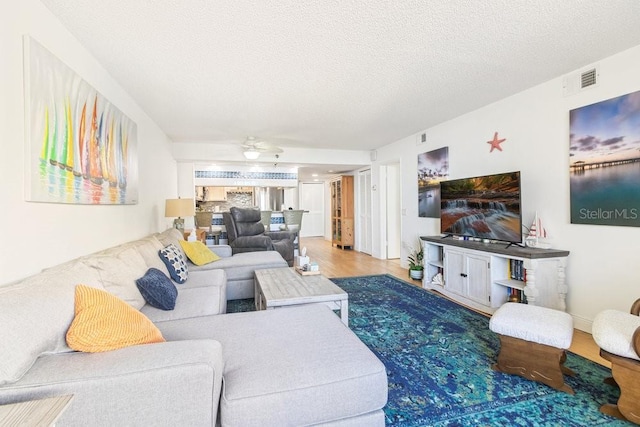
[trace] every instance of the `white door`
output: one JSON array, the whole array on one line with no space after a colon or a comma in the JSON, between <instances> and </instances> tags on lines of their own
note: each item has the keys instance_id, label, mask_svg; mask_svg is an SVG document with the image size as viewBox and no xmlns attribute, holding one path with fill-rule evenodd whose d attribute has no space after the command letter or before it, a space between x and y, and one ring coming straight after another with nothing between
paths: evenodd
<instances>
[{"instance_id":1,"label":"white door","mask_svg":"<svg viewBox=\"0 0 640 427\"><path fill-rule=\"evenodd\" d=\"M444 257L445 287L446 290L462 296L467 296L467 273L465 267L465 254L459 251L447 249Z\"/></svg>"},{"instance_id":2,"label":"white door","mask_svg":"<svg viewBox=\"0 0 640 427\"><path fill-rule=\"evenodd\" d=\"M489 294L490 283L489 266L490 261L488 257L484 256L468 254L467 259L468 285L468 297L472 300L484 305L488 306L490 305Z\"/></svg>"},{"instance_id":3,"label":"white door","mask_svg":"<svg viewBox=\"0 0 640 427\"><path fill-rule=\"evenodd\" d=\"M299 193L300 209L307 211L303 215L302 226L300 232L300 237L320 236L324 236L324 183L318 182L319 183L301 183Z\"/></svg>"},{"instance_id":4,"label":"white door","mask_svg":"<svg viewBox=\"0 0 640 427\"><path fill-rule=\"evenodd\" d=\"M400 258L401 250L401 240L400 201L401 194L400 187L400 181L399 164L386 165L386 214L387 224L386 228L387 234L387 259L395 259Z\"/></svg>"},{"instance_id":5,"label":"white door","mask_svg":"<svg viewBox=\"0 0 640 427\"><path fill-rule=\"evenodd\" d=\"M358 203L359 207L357 240L358 238L358 247L359 251L370 255L372 251L371 207L371 170L369 169L364 171L359 172L358 177L359 182L358 189Z\"/></svg>"}]
</instances>

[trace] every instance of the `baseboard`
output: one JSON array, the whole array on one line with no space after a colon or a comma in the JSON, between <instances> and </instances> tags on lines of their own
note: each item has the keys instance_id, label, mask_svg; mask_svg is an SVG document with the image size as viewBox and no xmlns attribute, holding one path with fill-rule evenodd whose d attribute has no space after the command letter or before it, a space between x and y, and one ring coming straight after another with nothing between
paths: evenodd
<instances>
[{"instance_id":1,"label":"baseboard","mask_svg":"<svg viewBox=\"0 0 640 427\"><path fill-rule=\"evenodd\" d=\"M574 328L590 334L591 334L593 320L592 319L588 319L580 316L572 315L574 323Z\"/></svg>"}]
</instances>

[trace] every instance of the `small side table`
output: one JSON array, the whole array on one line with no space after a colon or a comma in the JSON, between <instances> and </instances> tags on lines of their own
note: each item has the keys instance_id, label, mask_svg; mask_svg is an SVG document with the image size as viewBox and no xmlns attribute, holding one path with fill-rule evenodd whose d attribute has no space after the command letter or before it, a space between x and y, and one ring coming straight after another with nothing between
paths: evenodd
<instances>
[{"instance_id":1,"label":"small side table","mask_svg":"<svg viewBox=\"0 0 640 427\"><path fill-rule=\"evenodd\" d=\"M72 400L74 395L64 395L59 396L4 405L0 405L0 426L40 427L45 426L52 426L66 409Z\"/></svg>"}]
</instances>

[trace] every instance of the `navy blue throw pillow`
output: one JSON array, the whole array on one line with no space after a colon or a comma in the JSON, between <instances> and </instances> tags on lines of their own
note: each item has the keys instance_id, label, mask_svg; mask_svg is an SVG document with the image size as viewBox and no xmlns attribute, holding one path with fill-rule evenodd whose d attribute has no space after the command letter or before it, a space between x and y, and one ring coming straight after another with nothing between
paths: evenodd
<instances>
[{"instance_id":1,"label":"navy blue throw pillow","mask_svg":"<svg viewBox=\"0 0 640 427\"><path fill-rule=\"evenodd\" d=\"M184 283L188 277L188 271L186 262L180 250L172 243L159 251L159 255L166 266L173 280L180 284Z\"/></svg>"},{"instance_id":2,"label":"navy blue throw pillow","mask_svg":"<svg viewBox=\"0 0 640 427\"><path fill-rule=\"evenodd\" d=\"M137 287L147 303L152 306L164 310L173 310L177 299L177 291L176 287L169 277L159 270L154 268L150 268L143 277L136 280Z\"/></svg>"}]
</instances>

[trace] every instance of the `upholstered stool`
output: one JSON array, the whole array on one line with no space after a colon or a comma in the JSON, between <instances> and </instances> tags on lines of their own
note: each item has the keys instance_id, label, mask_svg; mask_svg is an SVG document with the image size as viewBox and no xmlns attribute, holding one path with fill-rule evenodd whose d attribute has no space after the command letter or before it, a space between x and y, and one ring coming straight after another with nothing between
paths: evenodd
<instances>
[{"instance_id":1,"label":"upholstered stool","mask_svg":"<svg viewBox=\"0 0 640 427\"><path fill-rule=\"evenodd\" d=\"M636 424L640 424L640 356L638 352L640 348L640 319L638 315L615 310L605 310L597 315L594 319L592 327L592 334L595 342L600 348L600 355L612 364L611 370L613 378L605 379L606 383L616 385L620 388L620 396L616 404L608 403L602 405L599 410L608 415L628 420ZM637 312L637 306L636 310L632 309L632 313Z\"/></svg>"},{"instance_id":2,"label":"upholstered stool","mask_svg":"<svg viewBox=\"0 0 640 427\"><path fill-rule=\"evenodd\" d=\"M499 335L501 346L497 361L492 367L494 370L510 374L515 374L534 381L540 382L556 389L572 394L574 393L571 387L565 383L563 374L574 376L575 372L564 366L566 358L565 350L571 345L573 332L573 321L571 316L564 312L547 308L517 303L505 303L494 313L490 321L490 330Z\"/></svg>"}]
</instances>

